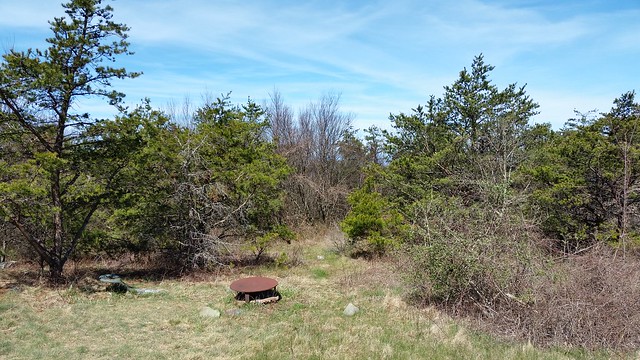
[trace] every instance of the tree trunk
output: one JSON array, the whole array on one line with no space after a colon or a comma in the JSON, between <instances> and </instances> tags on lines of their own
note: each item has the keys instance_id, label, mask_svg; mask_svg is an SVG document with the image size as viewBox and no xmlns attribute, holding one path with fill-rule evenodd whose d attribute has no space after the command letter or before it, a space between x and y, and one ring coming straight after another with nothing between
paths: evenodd
<instances>
[{"instance_id":1,"label":"tree trunk","mask_svg":"<svg viewBox=\"0 0 640 360\"><path fill-rule=\"evenodd\" d=\"M53 255L49 262L50 270L50 277L53 282L57 282L61 279L62 271L65 261L63 260L64 250L64 241L65 237L63 215L63 202L61 197L60 184L60 171L58 170L53 172L51 180L51 189L52 205L54 206L53 223Z\"/></svg>"},{"instance_id":2,"label":"tree trunk","mask_svg":"<svg viewBox=\"0 0 640 360\"><path fill-rule=\"evenodd\" d=\"M64 278L63 275L63 271L64 265L66 261L62 259L52 259L53 261L47 265L49 265L49 279L51 283L57 284L63 282Z\"/></svg>"},{"instance_id":3,"label":"tree trunk","mask_svg":"<svg viewBox=\"0 0 640 360\"><path fill-rule=\"evenodd\" d=\"M623 148L623 157L624 171L623 175L622 204L622 213L620 235L620 241L622 242L623 250L623 256L626 256L627 239L628 223L629 207L628 209L629 198L630 176L630 168L629 143L625 141Z\"/></svg>"}]
</instances>

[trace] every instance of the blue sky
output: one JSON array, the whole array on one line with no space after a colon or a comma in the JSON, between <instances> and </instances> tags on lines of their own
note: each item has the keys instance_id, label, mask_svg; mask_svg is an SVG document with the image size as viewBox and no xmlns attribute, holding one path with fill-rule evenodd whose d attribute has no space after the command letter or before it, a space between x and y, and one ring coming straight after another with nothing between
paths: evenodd
<instances>
[{"instance_id":1,"label":"blue sky","mask_svg":"<svg viewBox=\"0 0 640 360\"><path fill-rule=\"evenodd\" d=\"M443 87L455 81L460 70L470 65L474 56L483 53L486 62L496 67L492 74L493 82L503 89L509 83L527 84L528 94L541 105L535 122L550 122L557 129L578 110L584 112L591 110L608 111L614 98L629 90L640 90L640 0L525 0L521 1L487 0L434 1L428 0L358 1L192 0L104 0L114 8L114 20L131 26L129 42L135 54L118 62L129 70L145 72L143 76L117 84L118 89L127 93L127 103L135 105L147 96L155 107L165 107L169 102L180 103L186 98L197 105L205 94L217 95L231 91L233 102L240 103L250 97L261 104L275 88L295 111L328 92L341 93L341 110L355 114L354 126L360 130L371 125L389 128L388 113L410 112L417 104L424 104L430 95L442 96ZM3 49L46 48L45 38L51 36L47 21L64 13L57 0L1 0L0 5L0 45ZM101 105L89 101L84 105L94 113L108 111Z\"/></svg>"}]
</instances>

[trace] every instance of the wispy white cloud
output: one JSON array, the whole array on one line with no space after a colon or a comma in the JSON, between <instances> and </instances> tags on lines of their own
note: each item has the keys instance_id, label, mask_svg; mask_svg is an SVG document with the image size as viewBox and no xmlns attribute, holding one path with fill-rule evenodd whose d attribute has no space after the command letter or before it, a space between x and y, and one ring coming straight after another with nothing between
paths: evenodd
<instances>
[{"instance_id":1,"label":"wispy white cloud","mask_svg":"<svg viewBox=\"0 0 640 360\"><path fill-rule=\"evenodd\" d=\"M559 2L551 0L516 2L501 0L462 0L453 2L409 0L383 1L305 1L248 0L241 2L227 0L143 1L104 1L115 8L114 20L131 26L130 39L136 55L122 62L132 70L144 70L145 76L121 84L133 102L147 96L160 103L209 91L216 93L231 91L239 98L265 98L275 85L294 104L305 104L329 89L341 91L345 110L356 112L358 124L386 121L389 112L409 111L432 94L441 95L443 86L453 82L461 69L469 66L474 55L483 52L488 63L495 65L494 81L502 86L512 82L529 83L528 89L541 106L541 121L565 121L567 114L590 103L610 103L613 98L636 85L640 74L635 60L640 54L640 44L636 39L640 29L640 8L633 1L612 3L604 0ZM16 32L16 46L22 41L20 29L48 29L46 21L62 13L60 6L35 0L0 3L0 32Z\"/></svg>"}]
</instances>

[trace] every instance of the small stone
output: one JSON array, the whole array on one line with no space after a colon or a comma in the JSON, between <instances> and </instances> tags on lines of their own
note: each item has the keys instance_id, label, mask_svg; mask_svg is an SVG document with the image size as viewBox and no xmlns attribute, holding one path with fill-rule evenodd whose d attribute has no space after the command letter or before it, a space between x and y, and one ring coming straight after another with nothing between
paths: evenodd
<instances>
[{"instance_id":1,"label":"small stone","mask_svg":"<svg viewBox=\"0 0 640 360\"><path fill-rule=\"evenodd\" d=\"M345 316L352 316L359 312L359 308L354 305L355 304L349 303L345 308L343 313L344 313Z\"/></svg>"},{"instance_id":2,"label":"small stone","mask_svg":"<svg viewBox=\"0 0 640 360\"><path fill-rule=\"evenodd\" d=\"M8 268L17 263L15 262L17 261L8 261L4 262L0 262L0 269L3 269Z\"/></svg>"},{"instance_id":3,"label":"small stone","mask_svg":"<svg viewBox=\"0 0 640 360\"><path fill-rule=\"evenodd\" d=\"M231 316L238 316L242 314L242 311L243 310L235 308L237 309L229 309L225 311L226 315Z\"/></svg>"},{"instance_id":4,"label":"small stone","mask_svg":"<svg viewBox=\"0 0 640 360\"><path fill-rule=\"evenodd\" d=\"M324 256L320 255L318 255L317 258L319 260L324 260L325 259Z\"/></svg>"},{"instance_id":5,"label":"small stone","mask_svg":"<svg viewBox=\"0 0 640 360\"><path fill-rule=\"evenodd\" d=\"M209 307L203 307L200 311L200 316L204 317L215 318L219 318L221 315L220 311Z\"/></svg>"}]
</instances>

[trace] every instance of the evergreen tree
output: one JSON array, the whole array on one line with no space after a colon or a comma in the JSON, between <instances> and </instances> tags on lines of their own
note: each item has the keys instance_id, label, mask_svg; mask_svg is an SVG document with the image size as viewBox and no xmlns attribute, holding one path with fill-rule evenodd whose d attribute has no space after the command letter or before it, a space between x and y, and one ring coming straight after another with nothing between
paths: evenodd
<instances>
[{"instance_id":1,"label":"evergreen tree","mask_svg":"<svg viewBox=\"0 0 640 360\"><path fill-rule=\"evenodd\" d=\"M49 47L45 50L11 51L4 56L0 69L0 103L2 107L2 141L16 156L2 159L0 186L0 215L17 229L50 268L52 279L59 280L65 263L81 241L87 225L105 197L109 196L119 172L127 166L127 152L117 152L129 147L122 147L120 141L130 141L114 132L102 133L109 127L94 119L88 113L77 112L79 99L86 97L106 99L110 104L123 111L121 104L124 94L111 89L111 80L133 77L139 75L110 65L118 55L130 54L126 40L128 28L112 21L112 7L101 5L101 0L74 0L64 5L66 16L57 18L50 22L53 36L47 40ZM120 150L111 149L112 145Z\"/></svg>"},{"instance_id":2,"label":"evergreen tree","mask_svg":"<svg viewBox=\"0 0 640 360\"><path fill-rule=\"evenodd\" d=\"M578 251L598 241L608 241L619 242L625 249L630 239L637 238L638 226L637 218L639 197L637 185L640 174L640 140L638 132L640 128L640 107L635 101L635 92L629 92L614 100L614 107L607 113L597 115L584 113L579 119L567 123L561 134L548 143L539 154L538 164L530 172L537 186L534 192L533 203L543 217L545 230L560 240L560 247L566 251Z\"/></svg>"},{"instance_id":3,"label":"evergreen tree","mask_svg":"<svg viewBox=\"0 0 640 360\"><path fill-rule=\"evenodd\" d=\"M143 107L132 114L153 131L145 147L135 158L135 166L127 169L127 181L130 185L113 218L115 223L124 225L119 232L129 240L124 244L139 246L140 251L159 247L169 251L182 266L206 266L218 264L235 257L248 250L257 258L277 239L292 240L292 234L286 227L281 216L284 194L280 188L289 171L284 159L275 153L275 144L267 137L268 124L260 107L251 101L241 107L229 104L228 95L205 104L193 113L188 127L180 126L170 121L162 124L167 115Z\"/></svg>"},{"instance_id":4,"label":"evergreen tree","mask_svg":"<svg viewBox=\"0 0 640 360\"><path fill-rule=\"evenodd\" d=\"M514 174L528 160L527 145L537 145L536 133L529 123L538 106L526 93L525 88L512 84L501 90L490 81L490 73L494 67L484 63L483 55L474 59L470 70L464 69L454 84L445 87L442 98L432 96L425 106L417 106L411 114L392 115L393 131L385 132L386 148L390 161L387 166L371 167L369 182L349 198L352 208L342 226L354 243L366 241L382 245L384 239L402 240L409 264L411 286L421 300L458 304L471 301L487 306L503 292L516 293L521 291L518 271L525 268L530 235L529 226L523 216L524 198L518 196Z\"/></svg>"}]
</instances>

